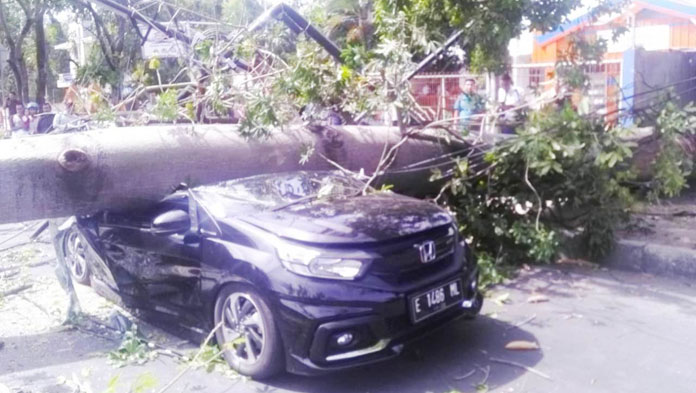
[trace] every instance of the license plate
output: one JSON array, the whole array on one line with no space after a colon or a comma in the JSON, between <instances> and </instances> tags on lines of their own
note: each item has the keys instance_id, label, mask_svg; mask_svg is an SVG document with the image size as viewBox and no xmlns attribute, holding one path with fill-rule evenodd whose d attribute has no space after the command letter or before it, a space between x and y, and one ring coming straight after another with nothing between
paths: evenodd
<instances>
[{"instance_id":1,"label":"license plate","mask_svg":"<svg viewBox=\"0 0 696 393\"><path fill-rule=\"evenodd\" d=\"M427 318L461 302L463 297L461 280L456 280L429 290L428 291L409 297L409 301L411 314L411 320L415 323Z\"/></svg>"}]
</instances>

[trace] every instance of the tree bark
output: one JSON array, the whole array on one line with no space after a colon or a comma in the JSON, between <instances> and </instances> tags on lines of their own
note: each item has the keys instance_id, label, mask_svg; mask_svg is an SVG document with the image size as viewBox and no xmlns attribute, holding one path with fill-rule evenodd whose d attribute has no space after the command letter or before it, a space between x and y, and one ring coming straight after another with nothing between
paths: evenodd
<instances>
[{"instance_id":1,"label":"tree bark","mask_svg":"<svg viewBox=\"0 0 696 393\"><path fill-rule=\"evenodd\" d=\"M22 91L23 81L22 74L19 67L16 52L16 50L10 47L8 59L7 61L13 74L15 80L17 97L20 102L24 102L22 95Z\"/></svg>"},{"instance_id":2,"label":"tree bark","mask_svg":"<svg viewBox=\"0 0 696 393\"><path fill-rule=\"evenodd\" d=\"M17 87L17 92L19 100L25 103L28 98L28 80L26 64L24 59L23 46L24 40L30 31L34 20L31 15L28 5L21 1L16 2L22 8L25 18L22 28L17 37L13 37L13 32L7 22L4 5L0 2L0 27L4 31L5 41L9 50L9 55L8 62L13 73Z\"/></svg>"},{"instance_id":3,"label":"tree bark","mask_svg":"<svg viewBox=\"0 0 696 393\"><path fill-rule=\"evenodd\" d=\"M22 53L22 57L18 59L18 64L20 72L22 78L21 93L22 99L25 104L29 102L30 95L29 92L29 82L28 71L24 57L23 58L24 54Z\"/></svg>"},{"instance_id":4,"label":"tree bark","mask_svg":"<svg viewBox=\"0 0 696 393\"><path fill-rule=\"evenodd\" d=\"M302 129L285 130L263 141L245 140L234 130L234 125L173 125L118 128L69 134L40 136L0 141L0 207L0 223L92 213L105 208L119 209L140 206L159 200L181 182L196 185L264 173L300 170L327 170L336 168L326 158L347 169L369 173L375 170L386 147L393 146L403 138L397 128L351 126L321 129L317 133ZM445 138L429 132L408 139L399 149L391 170L461 149L464 145L445 143ZM430 169L414 170L410 168L401 172L395 171L386 181L417 193L426 191ZM308 146L314 146L315 152L304 165L299 163L301 152Z\"/></svg>"},{"instance_id":5,"label":"tree bark","mask_svg":"<svg viewBox=\"0 0 696 393\"><path fill-rule=\"evenodd\" d=\"M109 32L98 12L97 12L89 1L80 1L79 3L88 10L93 19L95 26L95 30L94 34L99 42L100 48L107 64L112 70L117 71L117 63L114 61L117 56L115 53L115 46L114 39ZM122 19L118 15L117 18Z\"/></svg>"},{"instance_id":6,"label":"tree bark","mask_svg":"<svg viewBox=\"0 0 696 393\"><path fill-rule=\"evenodd\" d=\"M48 78L48 63L45 32L44 27L44 11L40 9L37 13L35 28L36 59L37 63L36 100L39 105L44 105Z\"/></svg>"}]
</instances>

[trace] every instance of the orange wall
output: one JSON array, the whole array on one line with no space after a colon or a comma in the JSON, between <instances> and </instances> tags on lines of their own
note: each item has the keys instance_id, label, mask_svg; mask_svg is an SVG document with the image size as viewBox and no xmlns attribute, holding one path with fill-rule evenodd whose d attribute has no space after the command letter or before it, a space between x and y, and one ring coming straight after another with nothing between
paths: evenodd
<instances>
[{"instance_id":1,"label":"orange wall","mask_svg":"<svg viewBox=\"0 0 696 393\"><path fill-rule=\"evenodd\" d=\"M534 41L534 45L532 55L532 63L540 63L555 62L557 59L557 46L556 42L543 46L540 45Z\"/></svg>"},{"instance_id":2,"label":"orange wall","mask_svg":"<svg viewBox=\"0 0 696 393\"><path fill-rule=\"evenodd\" d=\"M691 48L696 49L696 25L686 20L679 18L664 16L666 17L637 19L636 24L638 26L663 25L668 23L671 27L670 34L670 49L678 49ZM539 63L556 62L561 52L567 49L568 43L567 38L562 38L544 46L534 43L532 58L532 63ZM622 59L622 53L607 53L605 59Z\"/></svg>"},{"instance_id":3,"label":"orange wall","mask_svg":"<svg viewBox=\"0 0 696 393\"><path fill-rule=\"evenodd\" d=\"M670 48L676 49L687 48L696 48L696 25L693 24L672 26L670 34Z\"/></svg>"}]
</instances>

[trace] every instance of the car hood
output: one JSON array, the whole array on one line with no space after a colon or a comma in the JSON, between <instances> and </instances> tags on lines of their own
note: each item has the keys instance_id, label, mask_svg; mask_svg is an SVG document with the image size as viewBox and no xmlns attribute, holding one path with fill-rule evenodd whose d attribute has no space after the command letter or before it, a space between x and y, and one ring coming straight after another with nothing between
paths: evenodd
<instances>
[{"instance_id":1,"label":"car hood","mask_svg":"<svg viewBox=\"0 0 696 393\"><path fill-rule=\"evenodd\" d=\"M236 218L288 239L312 243L360 243L381 242L420 232L452 223L452 218L446 211L433 204L416 199L387 193L380 193L371 195L322 200L291 206L278 211L258 211L237 216Z\"/></svg>"}]
</instances>

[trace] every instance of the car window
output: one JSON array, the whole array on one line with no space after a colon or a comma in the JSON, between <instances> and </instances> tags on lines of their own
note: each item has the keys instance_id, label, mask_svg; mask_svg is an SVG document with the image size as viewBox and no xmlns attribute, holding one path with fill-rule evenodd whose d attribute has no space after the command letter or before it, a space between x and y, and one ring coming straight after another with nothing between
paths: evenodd
<instances>
[{"instance_id":1,"label":"car window","mask_svg":"<svg viewBox=\"0 0 696 393\"><path fill-rule=\"evenodd\" d=\"M122 210L104 211L101 217L101 224L114 227L129 228L146 229L150 227L154 219L159 215L169 211L179 209L184 211L188 211L188 198L186 194L181 192L177 192L166 197L159 202L148 206L124 211Z\"/></svg>"}]
</instances>

